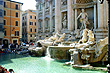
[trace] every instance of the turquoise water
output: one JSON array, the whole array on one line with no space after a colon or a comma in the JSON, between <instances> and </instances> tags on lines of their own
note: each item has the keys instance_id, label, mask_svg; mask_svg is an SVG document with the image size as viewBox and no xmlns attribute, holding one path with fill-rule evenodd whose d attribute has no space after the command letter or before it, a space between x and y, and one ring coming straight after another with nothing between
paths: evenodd
<instances>
[{"instance_id":1,"label":"turquoise water","mask_svg":"<svg viewBox=\"0 0 110 73\"><path fill-rule=\"evenodd\" d=\"M46 57L30 57L32 56L25 57L20 55L8 54L9 55L2 54L4 55L0 55L0 65L1 65L6 68L8 69L12 69L10 68L14 69L15 73L103 73L105 72L98 71L84 70L75 69L70 66L63 66L64 63L58 62L52 59L50 59Z\"/></svg>"}]
</instances>

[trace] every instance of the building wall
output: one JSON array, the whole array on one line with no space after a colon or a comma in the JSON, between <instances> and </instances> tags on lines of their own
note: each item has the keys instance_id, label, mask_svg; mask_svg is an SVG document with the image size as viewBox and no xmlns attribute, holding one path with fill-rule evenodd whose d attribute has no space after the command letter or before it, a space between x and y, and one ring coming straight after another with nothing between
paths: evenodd
<instances>
[{"instance_id":1,"label":"building wall","mask_svg":"<svg viewBox=\"0 0 110 73\"><path fill-rule=\"evenodd\" d=\"M35 23L36 21L35 16L36 18L36 14L35 10L25 10L27 11L23 12L22 18L25 18L26 16L26 19L22 20L25 25L25 21L26 23L26 25L22 26L23 34L22 32L23 37L21 38L23 38L23 42L34 42L35 41L36 33L35 31L36 27ZM32 24L34 25L30 25L30 22L34 23ZM32 33L30 30L32 27ZM32 19L29 17L32 16ZM32 37L29 36L32 35ZM36 24L37 24L37 23L36 22ZM36 31L37 31L37 30L36 29Z\"/></svg>"},{"instance_id":2,"label":"building wall","mask_svg":"<svg viewBox=\"0 0 110 73\"><path fill-rule=\"evenodd\" d=\"M3 0L0 0L0 48L2 48L3 40L3 35L4 37L3 30Z\"/></svg>"},{"instance_id":3,"label":"building wall","mask_svg":"<svg viewBox=\"0 0 110 73\"><path fill-rule=\"evenodd\" d=\"M4 6L4 11L6 11L6 15L4 15L4 20L6 20L6 24L4 24L5 32L6 30L6 35L3 37L6 39L8 39L8 43L14 43L13 39L14 41L15 39L17 43L20 44L20 41L19 41L21 34L20 36L21 32L19 32L23 30L20 30L21 26L22 25L20 19L21 21L21 16L22 10L21 12L21 7L23 4L19 2L14 1L10 1L4 0L4 1L6 4L5 8ZM17 36L15 35L15 31L18 31L19 33L19 35ZM14 25L16 24L16 21L18 21L18 26ZM18 9L15 9L15 6L18 5ZM18 17L16 17L16 13L18 13Z\"/></svg>"},{"instance_id":4,"label":"building wall","mask_svg":"<svg viewBox=\"0 0 110 73\"><path fill-rule=\"evenodd\" d=\"M38 23L37 24L38 28L37 26L37 39L39 40L40 38L44 38L47 36L45 35L51 36L51 33L54 33L54 32L59 31L60 33L64 33L71 34L71 32L75 32L79 30L80 30L81 26L81 24L80 19L77 19L78 15L82 12L81 9L84 9L85 11L88 15L88 19L90 24L88 24L89 29L94 31L95 36L96 34L96 39L102 39L106 37L107 37L108 29L107 30L108 22L107 23L108 16L107 18L108 14L108 8L107 4L108 5L106 0L104 0L104 3L102 4L99 3L99 0L36 0L36 4L37 20ZM67 18L67 27L65 28L64 29L62 25L64 15L66 12ZM47 29L45 26L46 24L46 20L50 21L48 22L49 26ZM42 26L41 28L40 26L40 21ZM55 27L53 26L55 23ZM51 32L51 28L53 31ZM53 22L53 23L51 22L52 20ZM53 21L54 20L56 21Z\"/></svg>"}]
</instances>

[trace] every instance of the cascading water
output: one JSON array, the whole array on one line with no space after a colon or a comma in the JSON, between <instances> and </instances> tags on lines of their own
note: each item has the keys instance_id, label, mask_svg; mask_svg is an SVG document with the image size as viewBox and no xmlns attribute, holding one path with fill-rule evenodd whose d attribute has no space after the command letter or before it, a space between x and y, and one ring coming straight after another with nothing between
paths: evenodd
<instances>
[{"instance_id":1,"label":"cascading water","mask_svg":"<svg viewBox=\"0 0 110 73\"><path fill-rule=\"evenodd\" d=\"M52 59L49 51L49 47L47 47L46 52L46 56L43 58L46 60L55 60L53 59Z\"/></svg>"},{"instance_id":2,"label":"cascading water","mask_svg":"<svg viewBox=\"0 0 110 73\"><path fill-rule=\"evenodd\" d=\"M46 52L46 56L50 58L51 56L50 57L49 47L47 47Z\"/></svg>"}]
</instances>

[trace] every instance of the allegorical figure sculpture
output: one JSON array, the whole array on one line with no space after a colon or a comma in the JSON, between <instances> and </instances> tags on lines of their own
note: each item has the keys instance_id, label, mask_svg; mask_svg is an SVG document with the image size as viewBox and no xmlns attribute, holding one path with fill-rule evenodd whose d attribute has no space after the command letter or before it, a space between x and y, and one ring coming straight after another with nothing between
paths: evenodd
<instances>
[{"instance_id":1,"label":"allegorical figure sculpture","mask_svg":"<svg viewBox=\"0 0 110 73\"><path fill-rule=\"evenodd\" d=\"M80 18L81 16L80 21L82 25L80 29L81 31L82 28L86 29L87 28L87 24L90 24L88 20L88 15L85 11L84 13L84 9L82 9L82 11L77 18L78 20L79 16Z\"/></svg>"},{"instance_id":2,"label":"allegorical figure sculpture","mask_svg":"<svg viewBox=\"0 0 110 73\"><path fill-rule=\"evenodd\" d=\"M62 21L63 27L64 29L67 28L67 20L66 15L65 13Z\"/></svg>"}]
</instances>

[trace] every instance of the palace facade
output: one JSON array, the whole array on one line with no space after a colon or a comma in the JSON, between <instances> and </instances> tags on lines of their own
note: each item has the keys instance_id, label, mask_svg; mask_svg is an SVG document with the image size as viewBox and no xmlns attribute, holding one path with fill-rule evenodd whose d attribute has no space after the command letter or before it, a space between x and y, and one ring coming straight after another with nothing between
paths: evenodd
<instances>
[{"instance_id":1,"label":"palace facade","mask_svg":"<svg viewBox=\"0 0 110 73\"><path fill-rule=\"evenodd\" d=\"M104 3L102 4L100 4L98 0L36 0L36 10L37 18L36 16L37 20L37 39L41 39L46 37L47 36L51 36L52 34L53 33L59 31L61 33L71 34L76 32L79 31L80 31L81 25L82 25L80 21L82 20L78 19L78 15L83 11L80 10L84 9L84 10L87 14L88 15L88 19L89 25L88 23L87 28L93 30L94 34L95 34L96 40L98 40L104 38L108 35L108 21L107 23L108 17L108 4L106 0L104 0Z\"/></svg>"},{"instance_id":2,"label":"palace facade","mask_svg":"<svg viewBox=\"0 0 110 73\"><path fill-rule=\"evenodd\" d=\"M34 10L29 10L31 9L24 11L22 15L22 41L26 43L29 42L35 42L36 34L36 30L37 32L36 27L36 11Z\"/></svg>"},{"instance_id":3,"label":"palace facade","mask_svg":"<svg viewBox=\"0 0 110 73\"><path fill-rule=\"evenodd\" d=\"M3 16L4 9L3 11L4 5L3 6L4 2L3 0L0 0L0 48L2 48L3 38L4 38L3 29L3 20L4 14Z\"/></svg>"},{"instance_id":4,"label":"palace facade","mask_svg":"<svg viewBox=\"0 0 110 73\"><path fill-rule=\"evenodd\" d=\"M22 7L23 3L9 0L4 0L4 27L5 31L4 29L4 35L3 44L5 45L4 48L7 48L10 42L11 43L16 43L20 44L22 42L19 42L23 40L21 40L22 36Z\"/></svg>"}]
</instances>

